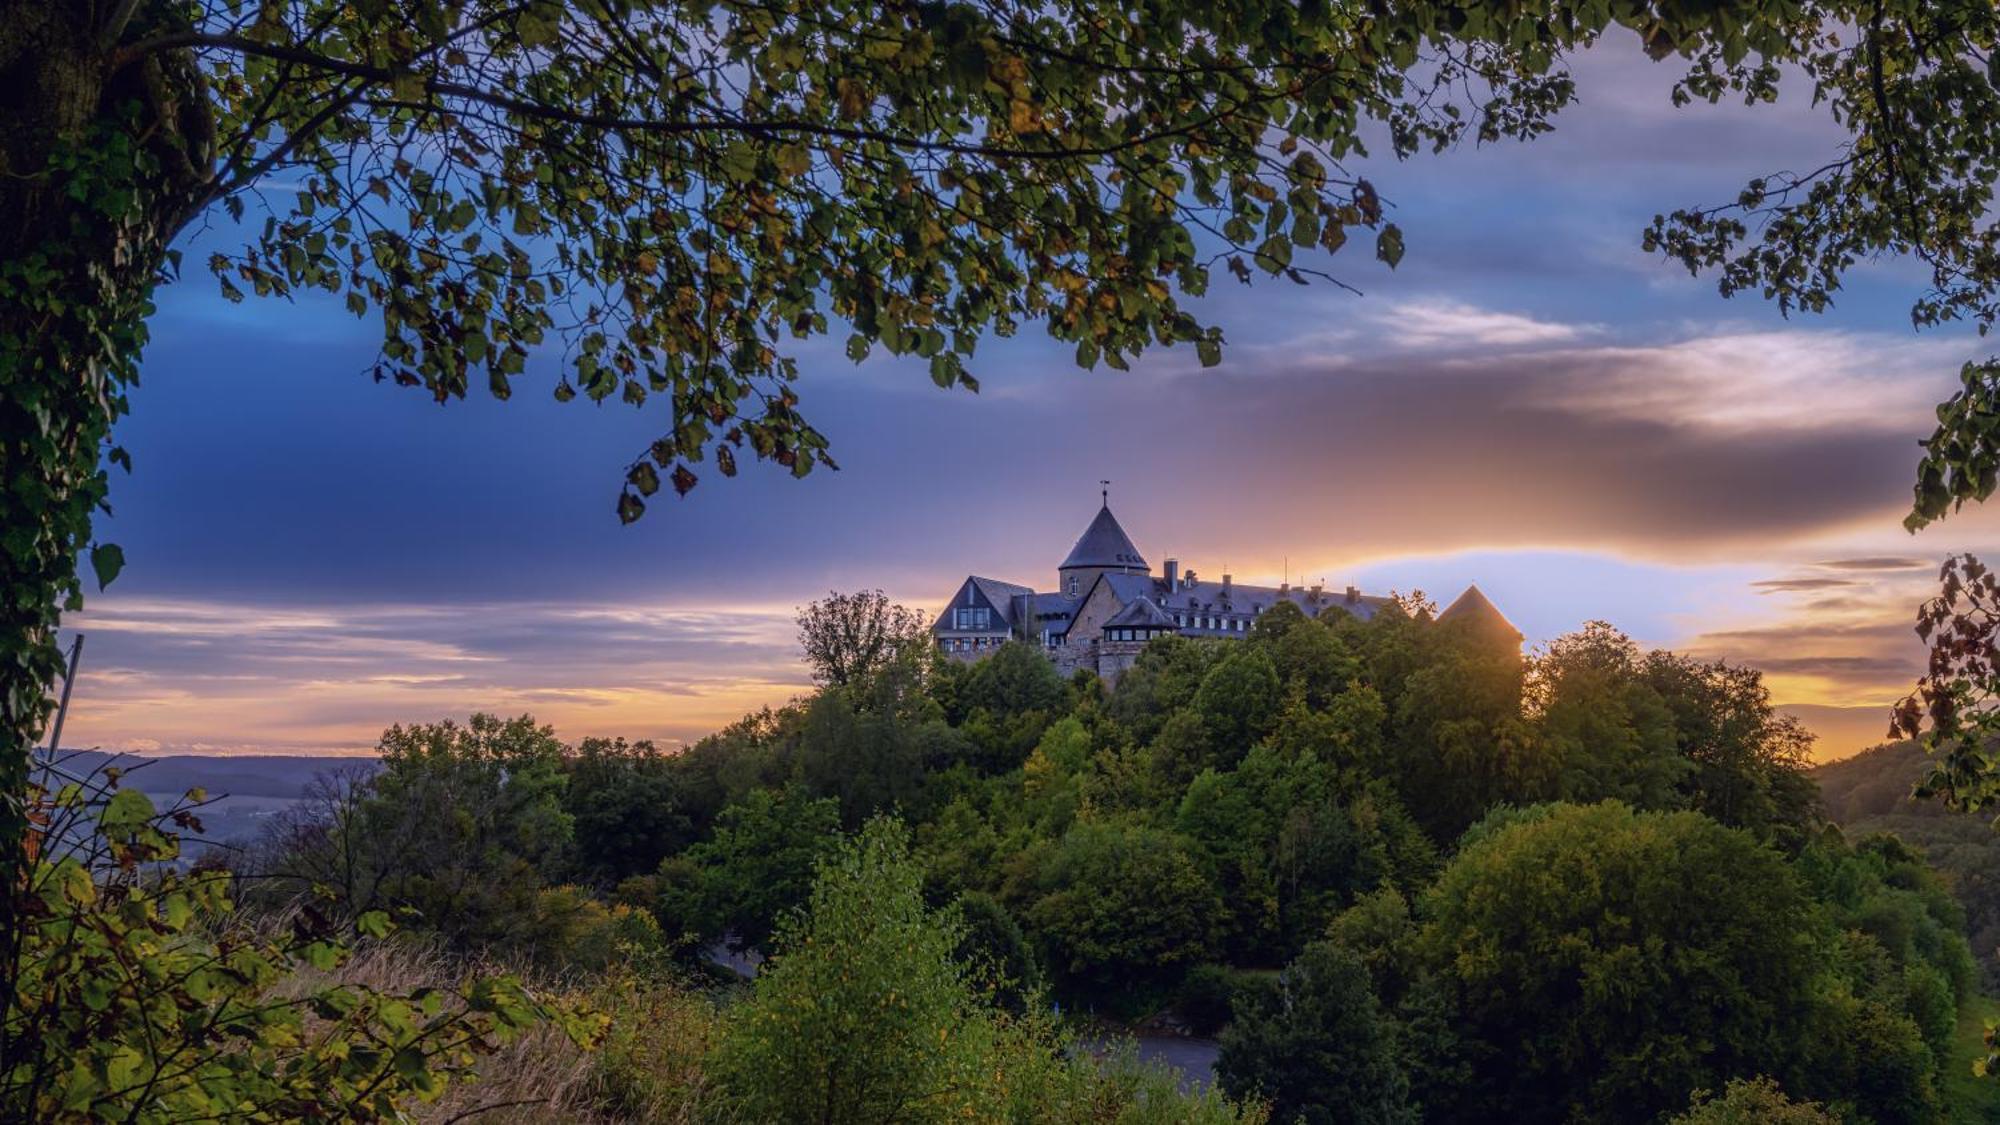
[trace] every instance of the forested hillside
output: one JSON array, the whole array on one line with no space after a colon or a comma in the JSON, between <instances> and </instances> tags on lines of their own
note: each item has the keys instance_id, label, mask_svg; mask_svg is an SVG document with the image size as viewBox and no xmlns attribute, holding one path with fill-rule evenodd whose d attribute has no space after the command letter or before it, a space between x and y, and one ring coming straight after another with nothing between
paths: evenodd
<instances>
[{"instance_id":1,"label":"forested hillside","mask_svg":"<svg viewBox=\"0 0 2000 1125\"><path fill-rule=\"evenodd\" d=\"M836 596L800 614L820 688L676 752L604 739L566 745L528 716L400 726L383 734L380 759L323 773L250 850L191 873L199 910L170 882L155 965L206 947L291 933L297 990L334 974L309 1011L349 1013L365 1040L394 1043L401 1104L442 1120L473 1111L588 1120L878 1120L1453 1122L1975 1121L1993 1112L1992 1088L1970 1074L1984 1000L1974 948L1990 949L1985 826L1907 803L1913 751L1897 746L1812 774L1802 729L1774 712L1757 672L1640 647L1598 623L1528 656L1497 618L1438 621L1421 598L1398 602L1366 621L1279 605L1242 640L1157 639L1112 687L1087 674L1065 681L1035 648L1014 643L973 664L942 659L917 618L876 595ZM1127 1060L1093 1058L1104 1027L1145 1018L1220 1036L1215 1093L1193 1094ZM126 867L173 849L120 797L99 818L107 861ZM125 986L90 975L112 958L45 958L82 1005ZM462 1046L432 1056L405 1011L481 1022ZM95 920L112 919L55 867L47 901ZM493 965L526 973L526 993L507 985L437 986ZM378 1047L323 1047L365 1078L388 1064ZM344 926L361 942L354 962L329 943ZM379 1006L352 988L415 988ZM52 924L37 933L63 950L77 928ZM228 920L216 879L250 908ZM244 1051L322 1050L251 1038ZM120 1057L99 1021L100 1069ZM173 818L172 833L198 831L198 808ZM122 948L131 930L85 925ZM68 789L47 806L57 816L81 799ZM569 1034L518 1035L550 1018ZM716 965L757 966L751 985Z\"/></svg>"},{"instance_id":2,"label":"forested hillside","mask_svg":"<svg viewBox=\"0 0 2000 1125\"><path fill-rule=\"evenodd\" d=\"M1980 964L1984 984L1988 992L2000 993L2000 835L1986 816L1947 811L1940 802L1912 798L1911 793L1928 768L1929 761L1917 743L1905 741L1888 744L1815 769L1829 816L1851 835L1888 833L1922 850L1929 863L1943 874L1966 913L1969 939Z\"/></svg>"},{"instance_id":3,"label":"forested hillside","mask_svg":"<svg viewBox=\"0 0 2000 1125\"><path fill-rule=\"evenodd\" d=\"M885 607L864 648L827 642L829 621L851 622L856 603L836 598L801 615L824 686L676 753L598 739L567 747L527 717L393 728L382 739L382 772L330 778L245 864L253 897L273 907L310 894L349 916L384 909L462 949L487 949L562 974L655 971L682 989L723 949L767 959L752 1000L725 1001L700 1090L787 1117L830 1111L820 1078L857 1064L828 1038L869 1038L873 1013L947 980L977 996L979 1037L1019 1036L1052 1009L1126 1020L1168 1011L1200 1031L1220 1030L1222 1090L1285 1121L1659 1121L1681 1113L1792 1111L1879 1123L1943 1121L1956 1027L1979 987L1958 904L1918 854L1896 840L1833 828L1821 814L1800 727L1773 712L1757 672L1640 648L1598 623L1524 660L1512 631L1479 621L1438 623L1418 599L1363 620L1278 606L1245 641L1156 640L1112 689L1087 674L1065 681L1033 647L1013 644L974 664L940 660L917 623ZM869 1056L885 1073L953 1065L916 1037ZM842 878L912 888L916 899L839 891ZM834 940L852 948L835 967L819 963Z\"/></svg>"}]
</instances>

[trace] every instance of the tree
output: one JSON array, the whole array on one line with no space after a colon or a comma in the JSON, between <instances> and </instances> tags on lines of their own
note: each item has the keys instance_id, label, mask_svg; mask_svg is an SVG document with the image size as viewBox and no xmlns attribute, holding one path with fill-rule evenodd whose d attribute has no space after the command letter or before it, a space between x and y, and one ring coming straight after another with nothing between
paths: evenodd
<instances>
[{"instance_id":1,"label":"tree","mask_svg":"<svg viewBox=\"0 0 2000 1125\"><path fill-rule=\"evenodd\" d=\"M961 1110L970 1117L984 1092L984 1051L990 1044L971 982L954 954L965 933L954 911L931 912L921 898L921 873L909 856L906 834L899 823L878 819L841 847L817 870L807 913L781 925L776 955L760 972L751 997L730 1012L715 1063L726 1094L746 1120L839 1123L947 1120Z\"/></svg>"},{"instance_id":2,"label":"tree","mask_svg":"<svg viewBox=\"0 0 2000 1125\"><path fill-rule=\"evenodd\" d=\"M1072 980L1090 987L1157 981L1210 957L1222 902L1184 841L1172 834L1132 824L1079 823L1039 858L1033 875L1032 900L1021 916L1050 947L1052 968Z\"/></svg>"},{"instance_id":3,"label":"tree","mask_svg":"<svg viewBox=\"0 0 2000 1125\"><path fill-rule=\"evenodd\" d=\"M836 689L863 684L884 668L901 661L919 660L930 652L931 646L927 622L919 612L891 602L881 590L848 593L830 592L827 597L800 609L797 614L800 643L816 681Z\"/></svg>"},{"instance_id":4,"label":"tree","mask_svg":"<svg viewBox=\"0 0 2000 1125\"><path fill-rule=\"evenodd\" d=\"M1020 766L1038 743L1047 724L1059 716L1069 703L1069 688L1046 655L1035 646L1021 641L1010 641L970 667L959 682L956 703L968 719L964 729L977 747L980 766L990 772L1002 772Z\"/></svg>"},{"instance_id":5,"label":"tree","mask_svg":"<svg viewBox=\"0 0 2000 1125\"><path fill-rule=\"evenodd\" d=\"M727 478L748 454L800 475L835 462L801 408L786 340L843 332L855 361L876 349L923 359L937 385L977 387L964 362L982 337L1039 321L1086 365L1124 366L1144 346L1188 344L1215 363L1222 337L1181 305L1206 289L1217 245L1241 274L1324 273L1293 253L1372 233L1377 256L1396 262L1403 245L1374 188L1339 170L1365 123L1387 123L1399 154L1464 134L1529 136L1570 91L1546 48L1520 60L1493 46L1536 26L1515 16L1461 37L1421 13L1355 21L1344 11L1271 5L1222 13L1191 4L1132 29L1026 9L862 3L719 10L665 0L117 0L72 4L0 3L0 294L0 590L0 789L17 799L58 666L53 634L59 606L79 604L84 550L102 583L123 564L114 545L91 545L91 514L108 496L106 446L136 374L157 287L179 275L181 235L207 221L223 226L203 259L226 299L323 291L381 327L376 376L447 402L482 386L507 398L541 347L562 356L556 397L664 403L659 436L631 462L616 510L634 520L664 483L685 494L707 459ZM18 803L1 830L9 867L20 864ZM1273 128L1297 138L1281 160L1265 147ZM1448 116L1436 98L1486 89Z\"/></svg>"},{"instance_id":6,"label":"tree","mask_svg":"<svg viewBox=\"0 0 2000 1125\"><path fill-rule=\"evenodd\" d=\"M1313 755L1286 756L1262 747L1252 750L1236 768L1225 772L1205 771L1189 785L1177 808L1176 829L1199 847L1226 902L1224 917L1230 924L1228 955L1238 963L1280 963L1310 936L1322 932L1330 918L1356 893L1372 889L1390 874L1391 861L1380 832L1379 815L1371 808L1371 823L1365 830L1343 804L1333 768Z\"/></svg>"},{"instance_id":7,"label":"tree","mask_svg":"<svg viewBox=\"0 0 2000 1125\"><path fill-rule=\"evenodd\" d=\"M1754 1079L1738 1079L1730 1081L1719 1098L1706 1091L1697 1092L1688 1111L1673 1118L1669 1125L1839 1125L1840 1119L1816 1103L1792 1101L1768 1076Z\"/></svg>"},{"instance_id":8,"label":"tree","mask_svg":"<svg viewBox=\"0 0 2000 1125\"><path fill-rule=\"evenodd\" d=\"M914 719L887 712L858 709L849 692L824 691L805 704L803 718L794 732L796 743L790 747L794 779L811 795L836 798L843 826L852 830L881 811L920 816L930 769L945 764L930 758L946 759L957 749L957 737L936 718Z\"/></svg>"},{"instance_id":9,"label":"tree","mask_svg":"<svg viewBox=\"0 0 2000 1125\"><path fill-rule=\"evenodd\" d=\"M1605 622L1589 622L1582 631L1557 638L1530 663L1528 705L1538 727L1540 753L1547 761L1549 791L1534 795L1582 803L1613 798L1638 808L1661 809L1680 806L1683 785L1695 766L1679 752L1672 712L1657 691L1640 679L1641 656L1637 644Z\"/></svg>"},{"instance_id":10,"label":"tree","mask_svg":"<svg viewBox=\"0 0 2000 1125\"><path fill-rule=\"evenodd\" d=\"M206 255L225 298L324 291L382 328L378 376L449 402L481 383L504 398L544 344L563 349L557 396L667 402L659 438L630 464L617 510L635 519L664 482L685 493L705 460L732 476L741 450L802 475L832 463L825 438L804 418L784 340L846 331L854 359L876 349L923 358L938 385L977 387L964 362L983 337L1039 322L1084 364L1123 367L1143 347L1191 344L1204 364L1219 360L1222 333L1184 308L1223 260L1234 276L1330 277L1320 258L1365 235L1392 266L1405 250L1374 186L1341 168L1373 142L1399 157L1458 141L1538 136L1575 93L1561 57L1617 25L1637 31L1650 55L1692 60L1678 97L1768 99L1786 62L1810 74L1857 142L1819 173L1757 182L1730 208L1681 212L1656 224L1650 245L1694 268L1722 266L1726 290L1767 284L1784 307L1817 308L1855 258L1915 251L1938 271L1918 319L1984 315L1996 266L1981 254L1989 163L1977 155L1996 106L1979 70L1996 21L1975 2L1828 0L1775 9L1745 0L1688 7L1562 5L1546 10L1484 0L1376 8L1249 3L1161 8L1136 28L1069 10L859 3L716 10L661 0L290 0L125 0L57 5L11 0L0 7L0 104L12 126L0 140L0 462L0 588L11 592L0 625L0 789L17 794L58 664L52 637L58 606L80 600L83 551L103 582L123 564L114 546L91 543L90 513L107 497L104 448L136 373L157 286L178 275L177 237L205 221L228 222L243 248ZM1980 491L1979 376L1968 371L1968 398L1933 442L1924 511ZM1754 247L1741 213L1771 220Z\"/></svg>"},{"instance_id":11,"label":"tree","mask_svg":"<svg viewBox=\"0 0 2000 1125\"><path fill-rule=\"evenodd\" d=\"M712 837L663 862L660 873L665 884L658 907L663 929L671 936L687 936L703 942L726 939L733 950L767 950L780 921L807 900L815 865L837 839L840 806L832 799L811 800L800 789L791 788L779 793L761 789L723 810L716 820Z\"/></svg>"},{"instance_id":12,"label":"tree","mask_svg":"<svg viewBox=\"0 0 2000 1125\"><path fill-rule=\"evenodd\" d=\"M0 1073L0 1104L11 1121L395 1120L471 1073L474 1057L491 1053L538 1021L555 1019L580 1047L602 1032L603 1019L534 996L511 978L474 976L457 989L381 990L337 975L355 949L354 937L314 913L300 913L284 926L261 926L235 918L231 874L215 868L179 870L180 831L199 831L203 795L195 790L162 812L138 789L118 789L115 772L57 778L29 793L37 827L35 865L25 891L36 907L19 938L19 959L0 967L17 984L0 1007L0 1037L10 1046ZM380 939L390 929L386 915L374 911L353 918L357 935Z\"/></svg>"},{"instance_id":13,"label":"tree","mask_svg":"<svg viewBox=\"0 0 2000 1125\"><path fill-rule=\"evenodd\" d=\"M696 835L685 777L675 766L675 758L646 741L628 744L624 739L585 738L565 760L564 807L573 824L577 866L585 877L605 884L653 872L663 859L684 849Z\"/></svg>"},{"instance_id":14,"label":"tree","mask_svg":"<svg viewBox=\"0 0 2000 1125\"><path fill-rule=\"evenodd\" d=\"M1929 1055L1907 1017L1841 992L1826 979L1816 907L1782 856L1747 833L1691 812L1643 813L1610 802L1589 806L1553 806L1505 817L1491 830L1477 829L1421 902L1422 927L1413 941L1417 974L1435 975L1448 994L1470 1072L1447 1117L1541 1120L1633 1120L1677 1111L1695 1089L1716 1089L1734 1075L1771 1074L1802 1095L1853 1104L1866 1120L1919 1120L1929 1082Z\"/></svg>"},{"instance_id":15,"label":"tree","mask_svg":"<svg viewBox=\"0 0 2000 1125\"><path fill-rule=\"evenodd\" d=\"M1212 758L1200 765L1232 766L1269 733L1276 722L1283 700L1277 666L1261 646L1235 646L1210 669L1192 698L1192 710L1202 722Z\"/></svg>"},{"instance_id":16,"label":"tree","mask_svg":"<svg viewBox=\"0 0 2000 1125\"><path fill-rule=\"evenodd\" d=\"M1222 1035L1216 1070L1219 1083L1232 1097L1269 1099L1274 1120L1309 1125L1415 1125L1419 1120L1398 1055L1396 1023L1384 1014L1371 986L1369 972L1353 952L1325 941L1310 943L1273 984L1257 991Z\"/></svg>"},{"instance_id":17,"label":"tree","mask_svg":"<svg viewBox=\"0 0 2000 1125\"><path fill-rule=\"evenodd\" d=\"M1642 661L1641 679L1663 699L1671 713L1679 752L1693 766L1680 785L1688 805L1726 824L1743 827L1788 848L1797 848L1819 820L1817 788L1806 772L1813 738L1796 719L1776 713L1759 670L1700 660L1656 650Z\"/></svg>"},{"instance_id":18,"label":"tree","mask_svg":"<svg viewBox=\"0 0 2000 1125\"><path fill-rule=\"evenodd\" d=\"M275 875L296 895L327 889L349 915L372 910L401 911L456 942L506 944L530 921L534 893L570 865L574 823L563 805L565 749L550 730L525 715L506 721L481 712L462 725L452 721L389 728L378 743L379 771L336 773L318 783L302 815L283 825L259 876Z\"/></svg>"}]
</instances>

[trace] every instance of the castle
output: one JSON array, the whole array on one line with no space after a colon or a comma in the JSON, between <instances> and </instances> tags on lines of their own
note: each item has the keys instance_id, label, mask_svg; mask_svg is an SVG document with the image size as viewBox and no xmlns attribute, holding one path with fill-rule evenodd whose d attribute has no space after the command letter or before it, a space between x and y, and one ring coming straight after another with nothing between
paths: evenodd
<instances>
[{"instance_id":1,"label":"castle","mask_svg":"<svg viewBox=\"0 0 2000 1125\"><path fill-rule=\"evenodd\" d=\"M1065 676L1086 668L1109 681L1131 666L1145 643L1169 632L1191 637L1245 637L1258 617L1282 601L1290 601L1312 618L1334 606L1363 620L1391 601L1388 597L1362 594L1354 585L1335 592L1322 587L1237 585L1229 573L1208 581L1168 557L1158 577L1108 507L1108 489L1101 497L1101 507L1058 568L1055 590L1041 593L1027 586L974 575L967 577L931 629L942 651L957 659L974 660L1014 638L1039 645ZM1439 621L1474 617L1491 620L1519 635L1475 585L1470 587L1439 615Z\"/></svg>"}]
</instances>

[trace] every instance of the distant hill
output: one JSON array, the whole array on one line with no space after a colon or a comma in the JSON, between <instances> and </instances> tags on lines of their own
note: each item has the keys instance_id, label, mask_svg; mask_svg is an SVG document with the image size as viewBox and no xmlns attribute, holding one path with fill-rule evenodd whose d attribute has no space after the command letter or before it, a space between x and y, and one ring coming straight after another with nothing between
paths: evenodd
<instances>
[{"instance_id":1,"label":"distant hill","mask_svg":"<svg viewBox=\"0 0 2000 1125\"><path fill-rule=\"evenodd\" d=\"M145 792L163 807L193 788L205 790L211 802L199 812L205 830L198 841L188 841L186 851L196 855L206 846L226 846L248 842L274 817L302 799L314 778L337 769L375 769L375 759L351 757L260 755L166 755L156 756L89 751L67 751L61 756L62 769L70 776L80 776L110 765L126 770L120 786Z\"/></svg>"},{"instance_id":2,"label":"distant hill","mask_svg":"<svg viewBox=\"0 0 2000 1125\"><path fill-rule=\"evenodd\" d=\"M2000 836L1986 816L1951 812L1936 801L1916 801L1909 795L1927 767L1927 757L1918 744L1906 741L1886 745L1814 769L1828 813L1851 837L1885 831L1923 849L1932 864L1946 874L1967 914L1968 930L1974 952L1979 956L1989 990L2000 988Z\"/></svg>"}]
</instances>

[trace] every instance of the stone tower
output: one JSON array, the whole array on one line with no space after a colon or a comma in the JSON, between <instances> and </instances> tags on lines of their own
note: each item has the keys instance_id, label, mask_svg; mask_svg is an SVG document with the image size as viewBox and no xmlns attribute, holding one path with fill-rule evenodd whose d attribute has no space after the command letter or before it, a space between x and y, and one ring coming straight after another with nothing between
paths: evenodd
<instances>
[{"instance_id":1,"label":"stone tower","mask_svg":"<svg viewBox=\"0 0 2000 1125\"><path fill-rule=\"evenodd\" d=\"M1059 568L1057 590L1068 598L1079 599L1086 595L1099 575L1107 573L1150 574L1150 567L1108 508L1108 487L1101 497L1102 506Z\"/></svg>"}]
</instances>

